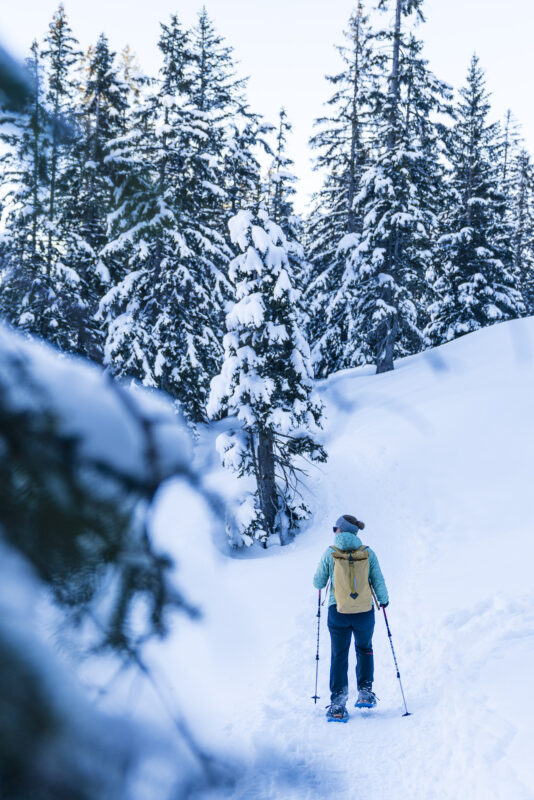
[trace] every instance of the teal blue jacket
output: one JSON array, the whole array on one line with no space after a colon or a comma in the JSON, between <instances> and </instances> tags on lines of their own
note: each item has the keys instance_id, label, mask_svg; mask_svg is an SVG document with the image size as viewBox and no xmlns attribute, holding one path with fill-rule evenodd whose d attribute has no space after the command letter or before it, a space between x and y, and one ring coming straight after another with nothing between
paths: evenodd
<instances>
[{"instance_id":1,"label":"teal blue jacket","mask_svg":"<svg viewBox=\"0 0 534 800\"><path fill-rule=\"evenodd\" d=\"M336 604L334 592L334 560L332 556L332 549L329 547L322 556L313 579L313 584L316 589L323 589L330 579L330 590L328 606ZM389 602L387 589L376 554L368 547L369 555L369 580L380 604L384 604ZM360 538L355 534L347 532L336 533L334 541L336 547L342 550L354 550L362 546Z\"/></svg>"}]
</instances>

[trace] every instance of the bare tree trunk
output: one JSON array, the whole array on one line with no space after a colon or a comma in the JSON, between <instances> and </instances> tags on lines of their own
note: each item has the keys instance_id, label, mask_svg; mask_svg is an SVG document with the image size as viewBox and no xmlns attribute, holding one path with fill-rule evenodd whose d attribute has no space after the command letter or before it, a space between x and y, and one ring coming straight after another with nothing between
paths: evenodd
<instances>
[{"instance_id":1,"label":"bare tree trunk","mask_svg":"<svg viewBox=\"0 0 534 800\"><path fill-rule=\"evenodd\" d=\"M258 438L257 461L258 459L258 486L261 510L264 518L268 536L272 535L275 531L276 525L276 517L278 508L275 475L274 442L272 432L260 432ZM263 545L266 546L266 540Z\"/></svg>"}]
</instances>

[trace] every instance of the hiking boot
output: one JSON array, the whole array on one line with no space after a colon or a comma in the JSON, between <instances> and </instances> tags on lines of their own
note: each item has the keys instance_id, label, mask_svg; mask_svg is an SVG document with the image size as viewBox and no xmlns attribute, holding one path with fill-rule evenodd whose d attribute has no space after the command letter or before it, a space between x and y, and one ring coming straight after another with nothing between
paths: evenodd
<instances>
[{"instance_id":1,"label":"hiking boot","mask_svg":"<svg viewBox=\"0 0 534 800\"><path fill-rule=\"evenodd\" d=\"M355 704L355 708L371 708L377 705L377 698L375 694L369 689L364 688L359 691L357 700Z\"/></svg>"},{"instance_id":2,"label":"hiking boot","mask_svg":"<svg viewBox=\"0 0 534 800\"><path fill-rule=\"evenodd\" d=\"M347 722L349 718L348 713L344 705L331 704L331 705L327 707L326 718L327 716L327 721Z\"/></svg>"}]
</instances>

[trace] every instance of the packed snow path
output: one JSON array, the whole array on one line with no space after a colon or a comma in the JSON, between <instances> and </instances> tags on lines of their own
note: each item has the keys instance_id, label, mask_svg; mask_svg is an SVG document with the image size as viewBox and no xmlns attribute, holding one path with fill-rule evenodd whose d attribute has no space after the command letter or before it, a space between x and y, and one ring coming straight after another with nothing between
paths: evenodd
<instances>
[{"instance_id":1,"label":"packed snow path","mask_svg":"<svg viewBox=\"0 0 534 800\"><path fill-rule=\"evenodd\" d=\"M399 363L393 373L376 376L367 367L334 375L320 387L327 407L328 463L310 472L314 518L311 527L291 545L230 560L212 554L205 511L181 489L172 487L162 499L157 527L163 542L178 552L180 584L205 607L205 624L177 623L175 637L151 653L203 741L247 762L240 785L216 795L237 800L310 800L317 797L368 800L526 800L534 797L531 744L534 739L531 686L534 669L532 478L534 471L534 321L529 319L495 326ZM375 615L375 690L380 700L377 710L363 712L352 708L356 694L353 651L350 664L349 724L327 724L323 714L328 700L329 644L325 604L321 624L319 702L314 705L317 594L311 582L319 558L332 539L332 524L340 513L354 513L367 524L361 538L377 552L391 598L388 614L411 717L405 717L382 614Z\"/></svg>"}]
</instances>

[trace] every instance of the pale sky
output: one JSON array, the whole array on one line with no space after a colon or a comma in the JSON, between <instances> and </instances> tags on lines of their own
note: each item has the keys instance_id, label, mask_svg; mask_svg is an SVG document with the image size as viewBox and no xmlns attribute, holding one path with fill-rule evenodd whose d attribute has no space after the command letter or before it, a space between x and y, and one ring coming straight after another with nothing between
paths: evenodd
<instances>
[{"instance_id":1,"label":"pale sky","mask_svg":"<svg viewBox=\"0 0 534 800\"><path fill-rule=\"evenodd\" d=\"M318 177L312 172L308 142L314 118L322 114L322 105L331 91L323 76L338 70L339 60L333 45L338 44L356 0L206 0L207 10L239 61L239 74L250 76L248 94L251 107L275 124L279 109L283 104L294 127L289 149L300 181L298 208L303 211L309 193L317 187ZM463 83L471 55L475 50L486 73L495 116L500 118L509 107L519 122L528 148L534 154L534 107L531 85L532 76L534 5L529 0L425 0L427 22L419 29L431 67L438 77L457 87ZM136 52L141 69L155 75L159 65L158 37L160 21L166 21L171 13L177 13L185 26L193 24L202 0L146 0L135 3L130 0L63 0L75 35L83 47L95 42L102 30L106 33L114 50L121 50L127 43ZM0 0L0 40L14 55L25 57L33 37L41 39L58 4L58 0Z\"/></svg>"}]
</instances>

